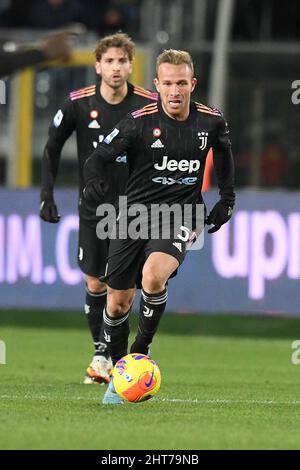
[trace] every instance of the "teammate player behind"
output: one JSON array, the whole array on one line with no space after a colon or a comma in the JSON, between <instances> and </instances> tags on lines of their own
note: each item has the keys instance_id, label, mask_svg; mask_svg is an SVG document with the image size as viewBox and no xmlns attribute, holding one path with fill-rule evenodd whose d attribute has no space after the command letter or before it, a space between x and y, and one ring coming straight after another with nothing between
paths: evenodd
<instances>
[{"instance_id":1,"label":"teammate player behind","mask_svg":"<svg viewBox=\"0 0 300 470\"><path fill-rule=\"evenodd\" d=\"M63 146L72 133L76 132L77 144L79 179L79 231L78 264L85 275L86 291L85 311L95 348L95 352L83 383L108 382L111 365L102 326L102 314L106 299L106 285L98 279L104 273L108 247L108 240L99 240L96 235L96 224L99 220L96 216L96 206L86 204L82 198L83 182L83 167L86 159L114 126L129 112L157 100L157 95L128 82L135 50L135 45L126 34L118 33L101 39L95 50L96 62L95 66L96 72L101 78L101 82L70 93L69 97L62 108L56 114L49 130L49 137L44 151L42 163L42 182L40 215L43 220L52 223L58 223L60 218L54 198L54 186ZM104 172L101 177L109 182L109 189L103 201L113 203L119 194L123 194L128 176L125 154L123 153L116 155L115 161Z\"/></svg>"},{"instance_id":2,"label":"teammate player behind","mask_svg":"<svg viewBox=\"0 0 300 470\"><path fill-rule=\"evenodd\" d=\"M196 84L191 56L186 51L166 50L158 57L155 84L160 95L161 101L127 115L97 149L87 161L85 167L86 188L84 194L87 199L93 199L103 188L98 176L104 167L114 160L117 154L125 152L131 169L126 191L129 209L135 203L143 204L149 208L154 204L191 204L194 209L197 204L202 203L201 189L206 158L209 148L213 148L215 170L220 192L220 198L208 216L207 223L215 225L209 232L216 231L230 219L235 200L233 183L234 169L228 128L220 112L216 109L191 101L191 94ZM103 315L106 334L110 337L109 350L114 363L127 353L129 328L128 317L135 292L136 281L142 267L142 290L138 332L130 351L147 354L149 346L158 327L160 319L166 307L167 295L166 283L183 261L186 253L187 243L181 241L179 235L168 239L116 239L110 241L108 261L105 280L108 286L107 305ZM121 398L115 393L112 381L103 397L103 403L108 404L121 403ZM191 233L195 227L195 219L189 229Z\"/></svg>"}]
</instances>

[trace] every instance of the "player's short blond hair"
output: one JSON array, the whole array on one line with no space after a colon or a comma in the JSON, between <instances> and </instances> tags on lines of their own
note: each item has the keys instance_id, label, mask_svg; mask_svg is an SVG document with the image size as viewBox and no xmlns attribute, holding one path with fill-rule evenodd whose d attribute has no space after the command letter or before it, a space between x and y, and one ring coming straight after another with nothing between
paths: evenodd
<instances>
[{"instance_id":1,"label":"player's short blond hair","mask_svg":"<svg viewBox=\"0 0 300 470\"><path fill-rule=\"evenodd\" d=\"M156 66L156 75L158 75L158 69L160 65L164 63L168 63L173 65L177 65L186 64L189 66L192 72L192 76L194 76L194 67L192 58L190 54L186 51L177 50L171 49L167 49L169 50L165 50L157 57Z\"/></svg>"},{"instance_id":2,"label":"player's short blond hair","mask_svg":"<svg viewBox=\"0 0 300 470\"><path fill-rule=\"evenodd\" d=\"M101 60L103 54L106 53L109 48L122 48L127 54L130 62L132 62L135 54L135 45L131 38L127 34L123 33L115 33L117 34L110 35L103 38L99 41L95 49L95 56L97 61Z\"/></svg>"}]
</instances>

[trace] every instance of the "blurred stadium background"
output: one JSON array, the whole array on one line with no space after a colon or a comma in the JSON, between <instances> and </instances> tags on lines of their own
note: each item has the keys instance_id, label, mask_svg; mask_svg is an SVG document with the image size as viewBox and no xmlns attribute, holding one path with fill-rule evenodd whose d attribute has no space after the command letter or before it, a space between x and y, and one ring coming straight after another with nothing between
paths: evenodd
<instances>
[{"instance_id":1,"label":"blurred stadium background","mask_svg":"<svg viewBox=\"0 0 300 470\"><path fill-rule=\"evenodd\" d=\"M206 234L204 250L190 253L178 277L171 282L168 309L186 316L186 333L183 322L173 323L166 318L162 332L171 331L179 339L179 331L184 336L179 351L188 334L216 335L214 345L208 342L206 346L220 350L218 359L223 382L213 388L213 396L240 401L240 427L247 421L250 427L244 434L230 419L230 409L222 419L232 427L220 437L218 425L210 429L217 448L298 447L297 441L277 433L292 418L294 432L298 427L292 402L299 381L290 363L291 340L300 336L299 321L289 319L300 315L300 140L299 136L300 112L300 1L294 0L149 0L26 0L26 6L19 0L0 0L0 47L7 50L39 40L52 30L70 23L84 23L87 33L77 38L72 61L67 64L48 64L23 71L1 82L0 127L0 284L0 339L18 338L19 344L26 326L49 328L60 327L59 316L53 312L53 322L42 320L40 310L82 311L84 292L82 276L76 265L77 233L77 166L75 137L69 140L63 151L57 183L56 197L62 218L57 227L43 223L38 218L41 158L49 124L69 92L95 82L93 50L98 37L121 29L131 35L138 45L132 82L152 89L155 56L164 48L181 48L191 52L195 62L198 83L193 99L222 109L229 123L236 167L237 206L232 220L211 238ZM291 415L282 413L275 423L273 407L268 415L260 399L281 401L291 408ZM151 444L155 448L190 448L200 448L195 440L167 441L160 435L160 442ZM207 174L205 200L210 208L217 195L213 171ZM84 329L84 317L80 324L82 330L80 367L89 361L88 331ZM210 316L219 313L268 315L268 323L259 323L267 318L252 318L256 323L237 321L231 316ZM157 345L154 351L166 369L173 359ZM261 423L271 419L273 439L267 425L255 440L253 436ZM245 350L245 344L218 337L253 337ZM191 321L190 313L206 314L192 329L187 326ZM270 386L259 389L253 378L265 376ZM207 369L198 371L208 376L216 365L206 355ZM232 398L229 379L235 370L236 395ZM251 418L247 411L253 399L259 400ZM129 446L141 446L137 429ZM17 435L18 445L30 448L35 440L24 443ZM36 347L47 353L49 345L37 342ZM8 367L0 369L2 377L11 377ZM13 310L31 309L26 318ZM193 363L193 357L179 364L184 368ZM61 359L65 353L74 358L74 351L64 351L61 345ZM214 448L213 441L207 443L204 438L204 448ZM56 372L52 374L42 380L53 382ZM212 417L208 413L203 422L207 426ZM263 368L258 364L262 355L266 361ZM64 314L61 321L64 329L68 317ZM197 413L191 404L191 413L197 421ZM226 362L227 375L221 365L224 357ZM9 439L2 445L7 448L13 445ZM198 396L196 384L190 396ZM169 390L177 387L175 376ZM67 380L79 380L80 370L75 376ZM291 395L283 393L283 382ZM208 404L211 395L204 393ZM177 342L171 336L170 345ZM234 362L240 356L239 366ZM78 344L79 336L72 339Z\"/></svg>"}]
</instances>

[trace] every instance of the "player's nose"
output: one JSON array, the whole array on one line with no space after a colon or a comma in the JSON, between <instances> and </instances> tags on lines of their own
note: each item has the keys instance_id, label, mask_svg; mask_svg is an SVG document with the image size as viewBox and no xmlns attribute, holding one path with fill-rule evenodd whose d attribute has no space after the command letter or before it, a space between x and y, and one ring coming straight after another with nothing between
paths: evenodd
<instances>
[{"instance_id":1,"label":"player's nose","mask_svg":"<svg viewBox=\"0 0 300 470\"><path fill-rule=\"evenodd\" d=\"M179 87L175 84L171 86L170 91L170 95L173 96L178 96L179 94Z\"/></svg>"},{"instance_id":2,"label":"player's nose","mask_svg":"<svg viewBox=\"0 0 300 470\"><path fill-rule=\"evenodd\" d=\"M120 64L118 63L114 63L113 66L113 71L115 72L119 72L120 70Z\"/></svg>"}]
</instances>

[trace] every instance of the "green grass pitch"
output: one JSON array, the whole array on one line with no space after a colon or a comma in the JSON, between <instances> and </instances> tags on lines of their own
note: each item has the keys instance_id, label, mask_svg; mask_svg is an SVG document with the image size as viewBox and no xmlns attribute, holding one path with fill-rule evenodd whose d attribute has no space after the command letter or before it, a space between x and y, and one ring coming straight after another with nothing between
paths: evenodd
<instances>
[{"instance_id":1,"label":"green grass pitch","mask_svg":"<svg viewBox=\"0 0 300 470\"><path fill-rule=\"evenodd\" d=\"M84 315L65 313L1 311L0 316L0 339L6 343L6 365L0 365L0 449L129 449L171 449L300 449L299 431L300 427L300 367L291 363L292 341L300 338L300 320L228 316L187 316L167 315L163 318L160 329L152 348L152 356L160 366L162 374L162 386L155 400L139 404L128 404L113 407L100 405L106 387L97 385L86 386L81 383L86 368L91 358L92 350ZM136 327L136 317L131 321Z\"/></svg>"}]
</instances>

